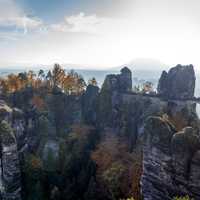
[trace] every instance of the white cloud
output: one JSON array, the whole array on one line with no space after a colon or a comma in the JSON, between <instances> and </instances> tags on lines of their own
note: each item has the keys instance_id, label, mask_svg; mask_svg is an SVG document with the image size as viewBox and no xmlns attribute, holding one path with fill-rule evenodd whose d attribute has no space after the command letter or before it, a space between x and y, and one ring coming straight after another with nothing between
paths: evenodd
<instances>
[{"instance_id":1,"label":"white cloud","mask_svg":"<svg viewBox=\"0 0 200 200\"><path fill-rule=\"evenodd\" d=\"M16 0L0 0L0 27L9 27L3 31L0 30L0 48L1 56L0 63L4 64L8 61L13 60L20 63L24 62L33 63L52 63L56 62L65 63L73 63L98 66L101 67L120 65L135 58L140 57L156 58L168 64L185 63L191 62L200 64L200 59L198 54L200 46L199 32L199 13L193 16L193 12L197 13L200 7L199 0L192 0L199 2L194 4L189 3L184 5L180 0L171 0L167 1L161 0L153 0L149 1L143 0L119 0L121 3L114 5L120 8L109 10L109 14L105 14L102 10L96 14L78 13L71 16L67 16L60 22L55 22L55 24L45 24L39 19L30 16L16 4ZM28 32L32 33L24 36ZM6 62L1 62L3 58Z\"/></svg>"},{"instance_id":2,"label":"white cloud","mask_svg":"<svg viewBox=\"0 0 200 200\"><path fill-rule=\"evenodd\" d=\"M19 28L24 30L24 33L27 33L28 29L33 30L40 27L43 24L41 20L39 19L34 18L30 18L26 16L22 16L12 17L7 18L3 17L0 14L0 26L3 27L11 27L15 26L13 27Z\"/></svg>"},{"instance_id":3,"label":"white cloud","mask_svg":"<svg viewBox=\"0 0 200 200\"><path fill-rule=\"evenodd\" d=\"M119 24L120 21L115 20L115 19L103 17L99 17L95 14L91 15L86 15L86 14L82 12L77 15L67 16L66 16L63 22L56 24L51 25L50 28L51 30L61 32L83 33L96 34L102 34L106 32L104 31L108 32L112 30L113 30L114 25L116 28L116 24Z\"/></svg>"},{"instance_id":4,"label":"white cloud","mask_svg":"<svg viewBox=\"0 0 200 200\"><path fill-rule=\"evenodd\" d=\"M14 27L25 30L24 31L24 34L26 34L28 30L33 30L40 27L43 23L40 19L31 17L28 17L26 13L19 7L18 6L14 0L0 0L0 27L8 28L9 27Z\"/></svg>"}]
</instances>

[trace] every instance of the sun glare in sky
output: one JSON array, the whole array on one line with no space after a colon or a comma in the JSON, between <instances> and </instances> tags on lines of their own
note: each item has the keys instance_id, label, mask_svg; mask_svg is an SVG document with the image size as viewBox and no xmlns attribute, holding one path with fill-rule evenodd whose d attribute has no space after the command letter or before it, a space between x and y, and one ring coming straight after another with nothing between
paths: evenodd
<instances>
[{"instance_id":1,"label":"sun glare in sky","mask_svg":"<svg viewBox=\"0 0 200 200\"><path fill-rule=\"evenodd\" d=\"M197 69L200 64L199 48L200 46L200 16L199 12L200 8L200 2L197 0L95 0L63 0L59 1L55 0L0 0L0 67L27 65L27 64L34 65L41 64L46 65L58 62L62 64L77 64L95 68L102 68L118 66L129 62L137 58L147 58L156 59L168 65L174 65L178 63L185 64L193 63Z\"/></svg>"}]
</instances>

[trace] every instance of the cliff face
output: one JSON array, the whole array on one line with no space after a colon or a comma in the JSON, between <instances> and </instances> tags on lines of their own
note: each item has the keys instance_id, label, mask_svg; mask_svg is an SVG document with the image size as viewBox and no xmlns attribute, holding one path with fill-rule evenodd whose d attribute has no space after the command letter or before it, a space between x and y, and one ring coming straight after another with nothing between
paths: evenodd
<instances>
[{"instance_id":1,"label":"cliff face","mask_svg":"<svg viewBox=\"0 0 200 200\"><path fill-rule=\"evenodd\" d=\"M1 149L0 164L0 182L1 186L0 193L2 199L5 200L21 200L21 172L19 159L19 155L17 145L16 137L14 131L19 135L21 135L23 129L19 128L23 126L20 121L15 121L14 113L15 111L15 115L17 111L12 109L5 104L5 102L1 101L0 108L1 117L0 128L0 134L1 140L0 145ZM12 126L12 125L14 125L14 130Z\"/></svg>"},{"instance_id":2,"label":"cliff face","mask_svg":"<svg viewBox=\"0 0 200 200\"><path fill-rule=\"evenodd\" d=\"M195 74L192 66L182 66L178 65L168 72L163 72L158 85L158 93L163 98L144 95L140 93L131 93L132 85L131 71L126 67L122 69L120 74L108 75L100 91L97 86L89 85L84 93L78 96L68 95L59 90L40 96L39 101L40 105L44 105L42 109L37 105L32 105L30 100L22 111L16 108L11 108L1 101L0 105L0 198L8 200L21 200L21 191L24 190L23 199L27 199L36 195L38 199L49 198L54 200L65 199L88 199L83 194L93 194L91 200L98 195L92 191L98 190L98 183L96 171L96 167L91 159L92 152L96 147L97 139L101 146L101 136L103 139L106 131L115 139L108 141L111 156L116 153L115 149L120 146L119 155L123 157L111 158L111 168L105 167L105 172L112 172L113 168L112 164L121 162L120 168L127 173L135 170L134 179L129 182L137 181L136 185L139 189L129 190L126 173L122 186L132 195L136 191L138 199L140 188L144 200L170 200L175 196L188 194L196 199L200 199L200 169L200 147L199 120L196 113L196 104L186 99L194 98ZM110 191L106 191L103 198L99 194L99 199L109 199ZM135 166L130 165L137 157L141 158ZM116 184L107 183L117 193ZM108 180L116 176L118 172L112 177L110 173L106 173ZM142 177L139 185L138 177L142 172ZM105 152L105 158L109 160L107 156L108 152ZM15 105L20 105L17 100ZM100 147L100 153L104 151ZM27 171L23 171L24 165ZM38 90L35 95L39 95ZM100 186L104 188L105 184ZM123 155L120 154L122 149ZM104 171L100 168L100 172Z\"/></svg>"},{"instance_id":3,"label":"cliff face","mask_svg":"<svg viewBox=\"0 0 200 200\"><path fill-rule=\"evenodd\" d=\"M145 143L143 147L143 172L141 182L142 190L142 194L145 200L164 199L171 199L170 196L173 197L175 192L172 192L173 187L172 180L173 174L171 166L170 147L171 138L175 130L172 127L169 123L158 117L151 117L148 121L145 127L145 131L149 131L148 132L145 139Z\"/></svg>"},{"instance_id":4,"label":"cliff face","mask_svg":"<svg viewBox=\"0 0 200 200\"><path fill-rule=\"evenodd\" d=\"M158 200L167 199L171 200L175 196L189 195L197 200L200 194L198 178L199 170L199 153L198 148L200 147L199 138L199 121L195 111L197 106L191 102L184 102L175 100L165 101L155 98L144 97L139 95L133 96L135 95L124 94L121 99L121 103L115 107L113 118L113 130L120 135L129 135L129 148L131 152L136 146L139 140L143 141L143 171L141 179L141 193L145 200ZM127 106L125 112L123 105Z\"/></svg>"},{"instance_id":5,"label":"cliff face","mask_svg":"<svg viewBox=\"0 0 200 200\"><path fill-rule=\"evenodd\" d=\"M112 91L124 92L131 91L132 89L132 74L130 70L126 67L125 67L121 69L120 74L115 74L107 75L103 85L102 87L104 88L105 86L109 91L114 92Z\"/></svg>"},{"instance_id":6,"label":"cliff face","mask_svg":"<svg viewBox=\"0 0 200 200\"><path fill-rule=\"evenodd\" d=\"M135 94L127 93L128 90L120 90L120 82L115 79L120 75L110 75L106 78L103 89L100 94L108 89L107 97L110 101L110 106L108 106L110 116L103 125L112 128L115 133L119 135L129 135L130 147L131 152L142 138L143 143L143 171L141 179L141 193L145 200L170 200L175 196L189 195L196 199L200 199L199 176L200 171L199 168L199 152L200 144L199 140L200 136L199 131L199 120L196 113L196 104L188 100L183 101L183 99L189 99L194 97L195 79L194 71L192 66L184 66L178 65L167 72L163 72L160 79L158 87L158 94L165 98L151 97L144 96L141 94ZM108 93L111 96L108 98Z\"/></svg>"},{"instance_id":7,"label":"cliff face","mask_svg":"<svg viewBox=\"0 0 200 200\"><path fill-rule=\"evenodd\" d=\"M199 171L200 161L199 153L200 143L199 124L199 120L196 114L196 104L189 101L170 100L167 103L166 115L154 117L150 117L145 121L143 147L143 172L141 180L142 194L145 200L152 200L171 199L175 196L189 195L195 199L199 199L200 197ZM191 66L178 66L169 70L169 73L163 72L158 86L158 90L160 94L171 99L193 98L194 94L195 77Z\"/></svg>"},{"instance_id":8,"label":"cliff face","mask_svg":"<svg viewBox=\"0 0 200 200\"><path fill-rule=\"evenodd\" d=\"M158 88L158 93L163 96L167 98L178 99L190 98L194 97L195 81L195 74L194 69L192 65L185 66L179 65L177 65L177 66L170 69L168 73L165 71L164 70L159 81Z\"/></svg>"},{"instance_id":9,"label":"cliff face","mask_svg":"<svg viewBox=\"0 0 200 200\"><path fill-rule=\"evenodd\" d=\"M199 133L196 132L194 128L190 127L185 127L182 131L178 132L168 120L158 117L150 117L147 121L145 127L145 138L143 148L143 173L141 181L142 188L142 192L144 200L165 199L170 199L175 196L180 195L188 195L197 199L200 197L199 172L200 159L199 154L200 142L199 137Z\"/></svg>"}]
</instances>

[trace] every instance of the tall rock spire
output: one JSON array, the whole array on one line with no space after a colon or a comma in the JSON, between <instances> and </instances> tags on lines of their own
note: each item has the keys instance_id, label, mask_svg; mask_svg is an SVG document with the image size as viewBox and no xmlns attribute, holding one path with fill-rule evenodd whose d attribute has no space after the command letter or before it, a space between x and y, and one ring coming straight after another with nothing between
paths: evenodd
<instances>
[{"instance_id":1,"label":"tall rock spire","mask_svg":"<svg viewBox=\"0 0 200 200\"><path fill-rule=\"evenodd\" d=\"M162 96L173 99L181 99L192 98L194 97L195 85L195 81L196 79L194 70L193 65L186 65L184 66L179 64L175 67L171 68L168 73L165 71L164 70L160 78L158 86L158 94L160 94Z\"/></svg>"}]
</instances>

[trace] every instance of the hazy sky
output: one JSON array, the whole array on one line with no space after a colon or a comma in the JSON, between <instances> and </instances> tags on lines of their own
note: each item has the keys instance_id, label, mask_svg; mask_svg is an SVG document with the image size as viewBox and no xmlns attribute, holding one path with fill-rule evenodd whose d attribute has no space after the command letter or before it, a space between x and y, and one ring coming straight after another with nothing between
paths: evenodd
<instances>
[{"instance_id":1,"label":"hazy sky","mask_svg":"<svg viewBox=\"0 0 200 200\"><path fill-rule=\"evenodd\" d=\"M9 66L29 64L51 64L56 62L63 63L69 63L86 65L101 68L117 66L128 62L136 58L148 58L157 59L164 63L171 65L179 63L186 64L193 63L197 68L200 67L200 0L0 0L0 66Z\"/></svg>"}]
</instances>

